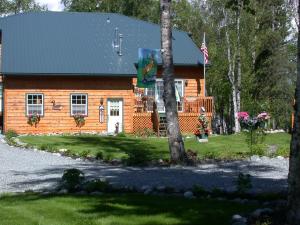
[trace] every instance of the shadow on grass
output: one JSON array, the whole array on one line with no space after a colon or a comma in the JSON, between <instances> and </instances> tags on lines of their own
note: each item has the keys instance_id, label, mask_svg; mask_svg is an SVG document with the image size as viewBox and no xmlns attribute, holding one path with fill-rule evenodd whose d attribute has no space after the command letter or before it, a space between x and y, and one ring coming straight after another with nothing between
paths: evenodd
<instances>
[{"instance_id":1,"label":"shadow on grass","mask_svg":"<svg viewBox=\"0 0 300 225\"><path fill-rule=\"evenodd\" d=\"M113 195L104 195L99 197L79 196L42 196L34 194L26 194L28 195L6 196L1 198L1 204L10 205L20 208L20 205L27 205L34 201L35 207L42 207L44 212L49 206L49 211L53 210L53 202L57 202L60 207L63 201L64 208L73 207L73 213L79 214L81 218L89 218L91 222L98 219L113 220L109 224L122 224L122 221L126 221L126 224L130 224L148 225L171 224L178 224L187 225L198 224L221 225L228 224L233 213L245 213L254 209L256 205L239 204L225 201L203 200L198 199L192 200L188 200L181 197L146 196L137 194ZM47 201L52 204L47 205Z\"/></svg>"},{"instance_id":2,"label":"shadow on grass","mask_svg":"<svg viewBox=\"0 0 300 225\"><path fill-rule=\"evenodd\" d=\"M148 142L142 139L129 138L125 137L105 137L91 136L86 136L82 135L82 136L64 136L65 142L60 142L59 145L67 146L72 149L72 146L77 147L81 147L83 151L87 148L92 148L95 155L99 152L101 152L105 155L120 154L125 154L127 159L129 157L129 164L141 165L145 162L148 162L155 159L159 159L166 155L167 151L162 149L163 148L159 149Z\"/></svg>"}]
</instances>

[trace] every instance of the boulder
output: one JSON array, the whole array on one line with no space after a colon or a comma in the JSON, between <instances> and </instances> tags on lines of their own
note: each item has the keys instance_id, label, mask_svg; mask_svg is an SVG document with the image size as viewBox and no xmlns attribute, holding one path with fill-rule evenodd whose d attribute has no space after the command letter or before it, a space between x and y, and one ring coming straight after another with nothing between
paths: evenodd
<instances>
[{"instance_id":1,"label":"boulder","mask_svg":"<svg viewBox=\"0 0 300 225\"><path fill-rule=\"evenodd\" d=\"M192 199L190 198L195 198L193 192L189 191L187 191L184 193L184 197L187 198Z\"/></svg>"}]
</instances>

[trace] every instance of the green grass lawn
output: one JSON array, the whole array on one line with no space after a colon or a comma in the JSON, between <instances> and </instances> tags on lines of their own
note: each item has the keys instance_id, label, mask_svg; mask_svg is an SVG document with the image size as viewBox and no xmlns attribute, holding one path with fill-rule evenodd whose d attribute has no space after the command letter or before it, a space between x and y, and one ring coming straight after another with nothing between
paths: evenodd
<instances>
[{"instance_id":1,"label":"green grass lawn","mask_svg":"<svg viewBox=\"0 0 300 225\"><path fill-rule=\"evenodd\" d=\"M139 153L145 160L154 159L165 159L169 158L169 153L167 139L165 138L157 138L153 137L147 138L139 138L131 136L121 137L111 137L113 136L104 137L93 135L86 135L82 134L77 136L66 135L58 136L21 136L20 140L32 146L42 149L52 148L53 149L67 149L76 154L79 154L85 151L94 156L101 151L105 158L110 159L127 157L130 155ZM208 158L229 159L242 158L250 154L247 144L246 144L244 135L214 136L209 137L209 143L198 143L194 137L189 138L185 138L185 145L186 149L190 149L198 153L199 158ZM282 150L288 151L291 136L286 133L279 133L275 134L267 134L264 144L265 148L269 145L275 145Z\"/></svg>"},{"instance_id":2,"label":"green grass lawn","mask_svg":"<svg viewBox=\"0 0 300 225\"><path fill-rule=\"evenodd\" d=\"M4 196L0 197L0 211L1 225L122 225L162 225L166 224L171 225L189 225L193 224L198 225L229 225L231 216L237 213L246 213L255 209L256 205L239 204L226 201L222 201L198 199L189 200L181 197L172 197L146 196L138 194L106 195L96 197L92 196L41 196L37 194L25 194L21 195Z\"/></svg>"}]
</instances>

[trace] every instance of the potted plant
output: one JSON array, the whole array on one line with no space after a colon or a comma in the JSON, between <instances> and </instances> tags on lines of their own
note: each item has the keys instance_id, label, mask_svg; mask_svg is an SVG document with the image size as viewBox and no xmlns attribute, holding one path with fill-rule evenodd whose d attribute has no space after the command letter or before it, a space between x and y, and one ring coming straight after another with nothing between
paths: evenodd
<instances>
[{"instance_id":1,"label":"potted plant","mask_svg":"<svg viewBox=\"0 0 300 225\"><path fill-rule=\"evenodd\" d=\"M34 125L36 127L40 120L40 115L35 113L34 114L30 114L28 117L28 119L27 123L32 126Z\"/></svg>"},{"instance_id":2,"label":"potted plant","mask_svg":"<svg viewBox=\"0 0 300 225\"><path fill-rule=\"evenodd\" d=\"M202 142L203 140L207 141L208 139L209 132L208 125L208 121L205 115L203 114L201 114L198 118L198 122L199 122L198 126L195 132L194 133L194 134L196 137L198 141Z\"/></svg>"},{"instance_id":3,"label":"potted plant","mask_svg":"<svg viewBox=\"0 0 300 225\"><path fill-rule=\"evenodd\" d=\"M76 125L76 126L80 128L81 127L85 124L85 116L83 115L77 114L79 115L74 115L73 117L75 121Z\"/></svg>"}]
</instances>

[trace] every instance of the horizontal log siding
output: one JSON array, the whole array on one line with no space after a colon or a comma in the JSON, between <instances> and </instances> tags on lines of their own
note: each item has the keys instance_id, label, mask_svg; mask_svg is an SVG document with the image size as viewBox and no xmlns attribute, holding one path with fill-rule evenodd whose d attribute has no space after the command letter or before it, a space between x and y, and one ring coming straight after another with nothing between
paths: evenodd
<instances>
[{"instance_id":1,"label":"horizontal log siding","mask_svg":"<svg viewBox=\"0 0 300 225\"><path fill-rule=\"evenodd\" d=\"M85 132L94 131L101 132L107 130L107 98L123 98L123 124L125 132L132 132L133 128L133 103L132 78L124 78L90 77L83 78L81 77L5 77L5 104L6 108L5 121L5 131L12 129L19 133L40 133L63 132L76 132L81 131ZM27 124L26 110L25 105L25 99L26 93L40 93L44 94L44 114L36 128ZM76 127L74 119L70 115L70 93L84 93L88 94L88 116L86 119L85 125L81 128ZM104 98L105 114L105 119L104 123L99 123L99 112L100 98ZM63 109L59 110L53 109L53 99L57 105L61 105Z\"/></svg>"}]
</instances>

